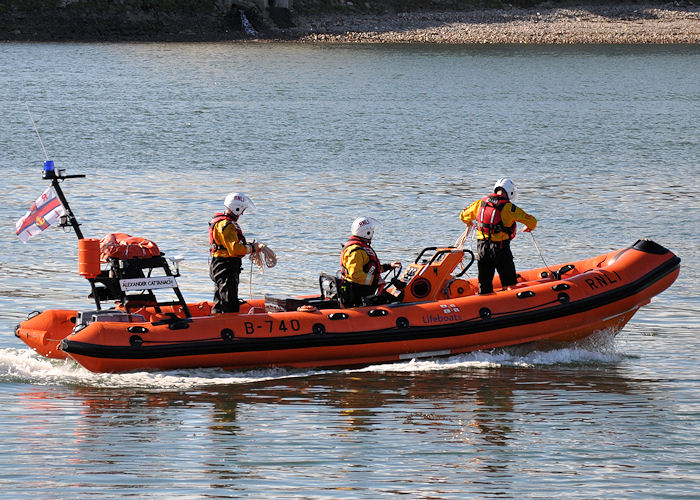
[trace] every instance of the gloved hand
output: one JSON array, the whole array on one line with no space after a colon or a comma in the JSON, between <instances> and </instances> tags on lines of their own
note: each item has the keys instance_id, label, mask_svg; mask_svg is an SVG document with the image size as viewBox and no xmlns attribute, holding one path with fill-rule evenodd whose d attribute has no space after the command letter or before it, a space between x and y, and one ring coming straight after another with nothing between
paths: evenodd
<instances>
[{"instance_id":1,"label":"gloved hand","mask_svg":"<svg viewBox=\"0 0 700 500\"><path fill-rule=\"evenodd\" d=\"M533 231L534 228L525 227L522 231L528 233Z\"/></svg>"},{"instance_id":2,"label":"gloved hand","mask_svg":"<svg viewBox=\"0 0 700 500\"><path fill-rule=\"evenodd\" d=\"M392 268L396 268L401 267L401 265L400 261L395 261L391 263Z\"/></svg>"}]
</instances>

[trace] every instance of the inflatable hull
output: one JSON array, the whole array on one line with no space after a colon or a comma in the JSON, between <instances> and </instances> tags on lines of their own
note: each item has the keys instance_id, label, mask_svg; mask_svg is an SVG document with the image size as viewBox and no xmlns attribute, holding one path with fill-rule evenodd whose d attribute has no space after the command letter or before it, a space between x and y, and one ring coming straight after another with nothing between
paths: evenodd
<instances>
[{"instance_id":1,"label":"inflatable hull","mask_svg":"<svg viewBox=\"0 0 700 500\"><path fill-rule=\"evenodd\" d=\"M602 330L619 331L641 307L672 284L680 272L680 258L654 242L641 240L631 247L562 266L554 276L546 269L535 269L520 273L519 283L510 289L487 295L475 295L476 280L443 279L430 284L430 276L439 276L439 272L417 266L418 274L429 283L411 289L413 281L408 284L405 301L349 309L321 303L275 312L263 300L251 301L238 313L211 315L209 303L189 305L194 312L190 318L180 317L176 308L168 315L150 315L146 309L130 315L113 310L119 321L95 320L66 333L66 325L53 333L50 318L65 323L72 313L47 311L20 324L16 334L43 355L67 355L89 370L96 372L119 372L204 367L243 368L274 366L287 367L318 367L364 365L417 358L443 356L539 341L572 342ZM417 300L411 294L417 290L429 300ZM30 343L30 339L43 341L42 351ZM45 347L48 341L57 343L51 348Z\"/></svg>"}]
</instances>

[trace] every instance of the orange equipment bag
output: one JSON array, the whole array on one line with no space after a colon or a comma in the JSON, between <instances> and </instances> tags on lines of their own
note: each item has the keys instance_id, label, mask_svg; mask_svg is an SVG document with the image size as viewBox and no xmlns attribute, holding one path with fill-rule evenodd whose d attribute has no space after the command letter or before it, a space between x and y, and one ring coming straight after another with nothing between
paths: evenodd
<instances>
[{"instance_id":1,"label":"orange equipment bag","mask_svg":"<svg viewBox=\"0 0 700 500\"><path fill-rule=\"evenodd\" d=\"M112 233L104 237L100 242L100 260L106 263L108 258L112 258L124 260L135 258L147 258L159 256L160 252L156 244L149 240L139 237L133 237L124 233Z\"/></svg>"}]
</instances>

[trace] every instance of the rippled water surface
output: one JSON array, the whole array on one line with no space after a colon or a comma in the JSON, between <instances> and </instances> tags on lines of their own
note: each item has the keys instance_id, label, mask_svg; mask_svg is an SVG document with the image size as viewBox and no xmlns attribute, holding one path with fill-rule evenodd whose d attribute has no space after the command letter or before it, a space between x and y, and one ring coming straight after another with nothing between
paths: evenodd
<instances>
[{"instance_id":1,"label":"rippled water surface","mask_svg":"<svg viewBox=\"0 0 700 500\"><path fill-rule=\"evenodd\" d=\"M696 226L699 215L700 51L697 47L456 47L197 44L1 44L0 49L1 168L0 363L0 486L9 498L163 497L370 498L696 498L700 496L699 281L700 250ZM463 230L458 212L505 174L515 179L520 189L520 205L540 220L534 238L522 233L513 244L518 267L527 268L589 257L651 237L683 258L679 281L641 310L616 338L604 332L583 343L555 350L532 346L358 369L233 371L205 370L110 375L89 373L73 363L39 358L13 336L14 325L34 309L89 306L87 283L77 275L76 236L53 228L24 245L13 235L14 224L47 185L41 179L42 150L24 103L30 106L50 158L61 168L88 176L62 185L88 238L121 231L153 239L168 256L184 255L179 282L188 301L212 299L207 269L207 222L230 190L246 191L258 207L240 221L247 236L268 242L280 261L263 275L244 269L240 295L315 293L318 274L337 270L339 249L355 216L372 215L381 221L374 245L382 259L411 262L422 247L452 244Z\"/></svg>"}]
</instances>

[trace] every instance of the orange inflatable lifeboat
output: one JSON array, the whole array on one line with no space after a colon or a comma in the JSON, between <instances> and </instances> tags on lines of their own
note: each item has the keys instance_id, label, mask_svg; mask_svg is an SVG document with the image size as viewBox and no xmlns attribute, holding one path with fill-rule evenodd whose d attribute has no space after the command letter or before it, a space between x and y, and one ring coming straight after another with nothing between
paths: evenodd
<instances>
[{"instance_id":1,"label":"orange inflatable lifeboat","mask_svg":"<svg viewBox=\"0 0 700 500\"><path fill-rule=\"evenodd\" d=\"M641 240L629 247L580 261L520 272L518 285L487 295L478 295L476 279L462 278L474 258L470 251L449 247L428 247L378 295L361 307L345 308L336 293L337 278L325 275L319 277L320 295L301 297L267 297L243 303L239 313L211 314L211 303L186 304L169 267L161 254L138 259L108 258L109 267L91 281L98 309L83 311L46 311L18 324L15 334L45 357L70 357L93 372L118 372L203 367L241 368L270 366L307 367L359 365L447 355L543 340L565 342L575 341L601 330L619 331L641 306L670 286L680 273L680 259L669 250L649 240ZM172 288L178 300L159 302L154 296L159 288ZM114 308L99 309L100 300L116 299ZM161 276L152 276L154 267L162 269ZM460 273L466 253L469 261Z\"/></svg>"}]
</instances>

